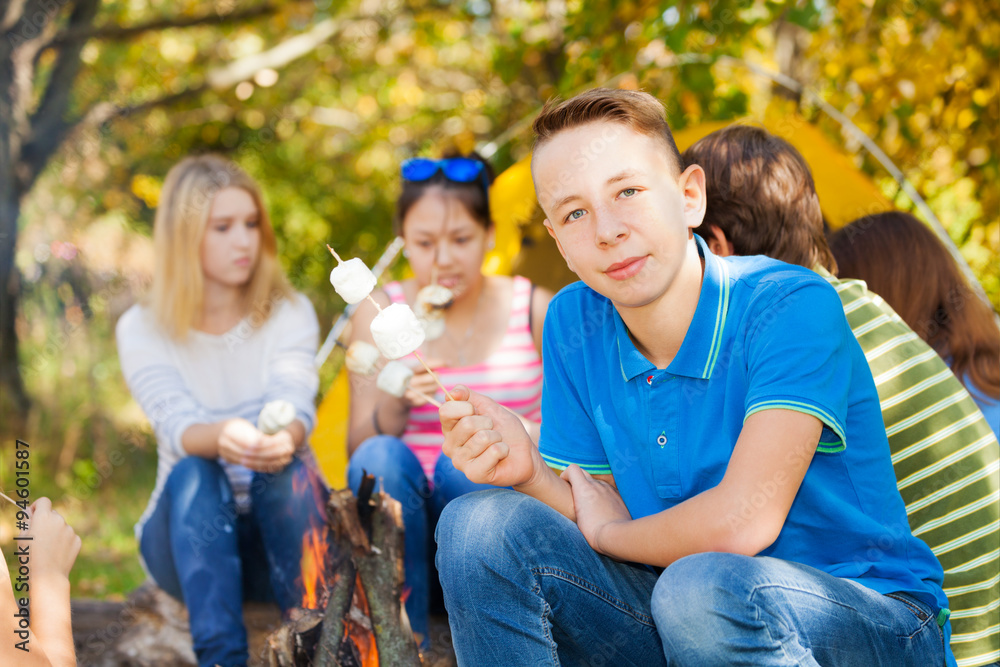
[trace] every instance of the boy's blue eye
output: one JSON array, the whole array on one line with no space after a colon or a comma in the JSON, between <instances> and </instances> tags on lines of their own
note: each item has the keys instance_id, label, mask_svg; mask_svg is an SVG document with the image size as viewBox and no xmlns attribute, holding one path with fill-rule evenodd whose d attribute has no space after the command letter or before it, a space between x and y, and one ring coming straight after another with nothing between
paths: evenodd
<instances>
[{"instance_id":1,"label":"boy's blue eye","mask_svg":"<svg viewBox=\"0 0 1000 667\"><path fill-rule=\"evenodd\" d=\"M568 220L574 220L578 219L586 212L582 209L576 209L568 214L566 218Z\"/></svg>"},{"instance_id":2,"label":"boy's blue eye","mask_svg":"<svg viewBox=\"0 0 1000 667\"><path fill-rule=\"evenodd\" d=\"M630 197L636 194L637 190L634 188L627 188L620 193L626 197Z\"/></svg>"}]
</instances>

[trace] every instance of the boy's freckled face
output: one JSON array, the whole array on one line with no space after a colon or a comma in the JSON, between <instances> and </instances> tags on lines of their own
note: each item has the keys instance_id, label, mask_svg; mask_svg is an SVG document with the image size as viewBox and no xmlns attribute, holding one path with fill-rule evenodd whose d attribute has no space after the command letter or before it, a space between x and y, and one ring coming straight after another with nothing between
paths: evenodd
<instances>
[{"instance_id":1,"label":"boy's freckled face","mask_svg":"<svg viewBox=\"0 0 1000 667\"><path fill-rule=\"evenodd\" d=\"M696 166L679 175L663 142L617 123L597 121L560 132L535 151L533 173L539 201L547 217L545 224L571 269L589 286L622 307L643 307L667 293L683 266L692 227L699 225L704 211L704 187L692 194L692 172L695 187L702 173Z\"/></svg>"}]
</instances>

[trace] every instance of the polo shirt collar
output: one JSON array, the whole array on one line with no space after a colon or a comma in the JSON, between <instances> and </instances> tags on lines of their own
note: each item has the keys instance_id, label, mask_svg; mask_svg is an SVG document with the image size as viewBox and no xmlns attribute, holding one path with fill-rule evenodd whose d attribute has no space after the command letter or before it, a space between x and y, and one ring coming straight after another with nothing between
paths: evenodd
<instances>
[{"instance_id":1,"label":"polo shirt collar","mask_svg":"<svg viewBox=\"0 0 1000 667\"><path fill-rule=\"evenodd\" d=\"M681 347L666 371L674 375L705 379L710 378L719 357L729 304L729 268L725 262L711 253L703 239L695 233L694 237L700 256L705 262L698 305ZM655 370L655 366L637 350L617 309L613 309L617 344L622 374L625 382Z\"/></svg>"}]
</instances>

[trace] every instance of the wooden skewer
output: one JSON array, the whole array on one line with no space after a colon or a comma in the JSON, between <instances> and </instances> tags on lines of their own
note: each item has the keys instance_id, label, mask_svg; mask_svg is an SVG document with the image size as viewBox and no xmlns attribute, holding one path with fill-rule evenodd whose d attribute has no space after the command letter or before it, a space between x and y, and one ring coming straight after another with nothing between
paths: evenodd
<instances>
[{"instance_id":1,"label":"wooden skewer","mask_svg":"<svg viewBox=\"0 0 1000 667\"><path fill-rule=\"evenodd\" d=\"M16 501L13 500L1 491L0 492L0 497L1 497L5 499L15 506L20 508L20 504L19 506Z\"/></svg>"},{"instance_id":2,"label":"wooden skewer","mask_svg":"<svg viewBox=\"0 0 1000 667\"><path fill-rule=\"evenodd\" d=\"M438 376L420 355L417 351L414 351L414 355L421 363L438 385L444 392L448 400L454 400L447 388L443 384Z\"/></svg>"},{"instance_id":3,"label":"wooden skewer","mask_svg":"<svg viewBox=\"0 0 1000 667\"><path fill-rule=\"evenodd\" d=\"M436 374L416 351L413 353L438 384L448 398L448 400L454 400L450 393ZM375 306L378 312L382 312L382 308L369 292L366 298ZM327 244L328 249L338 262L343 261L331 246ZM440 408L441 403L432 398L424 395L425 399Z\"/></svg>"},{"instance_id":4,"label":"wooden skewer","mask_svg":"<svg viewBox=\"0 0 1000 667\"><path fill-rule=\"evenodd\" d=\"M431 396L421 391L410 388L410 390L422 397L422 398L436 407L440 409L443 404Z\"/></svg>"}]
</instances>

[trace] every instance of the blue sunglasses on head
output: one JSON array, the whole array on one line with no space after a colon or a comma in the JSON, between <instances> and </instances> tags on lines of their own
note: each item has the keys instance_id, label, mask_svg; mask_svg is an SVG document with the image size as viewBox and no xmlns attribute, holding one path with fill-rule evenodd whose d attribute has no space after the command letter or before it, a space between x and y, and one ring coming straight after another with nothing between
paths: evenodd
<instances>
[{"instance_id":1,"label":"blue sunglasses on head","mask_svg":"<svg viewBox=\"0 0 1000 667\"><path fill-rule=\"evenodd\" d=\"M404 180L412 182L421 182L429 180L441 171L447 179L457 183L471 183L481 178L484 189L488 192L489 187L487 174L483 162L465 157L457 157L439 160L424 158L414 158L404 161L401 166L401 175Z\"/></svg>"}]
</instances>

